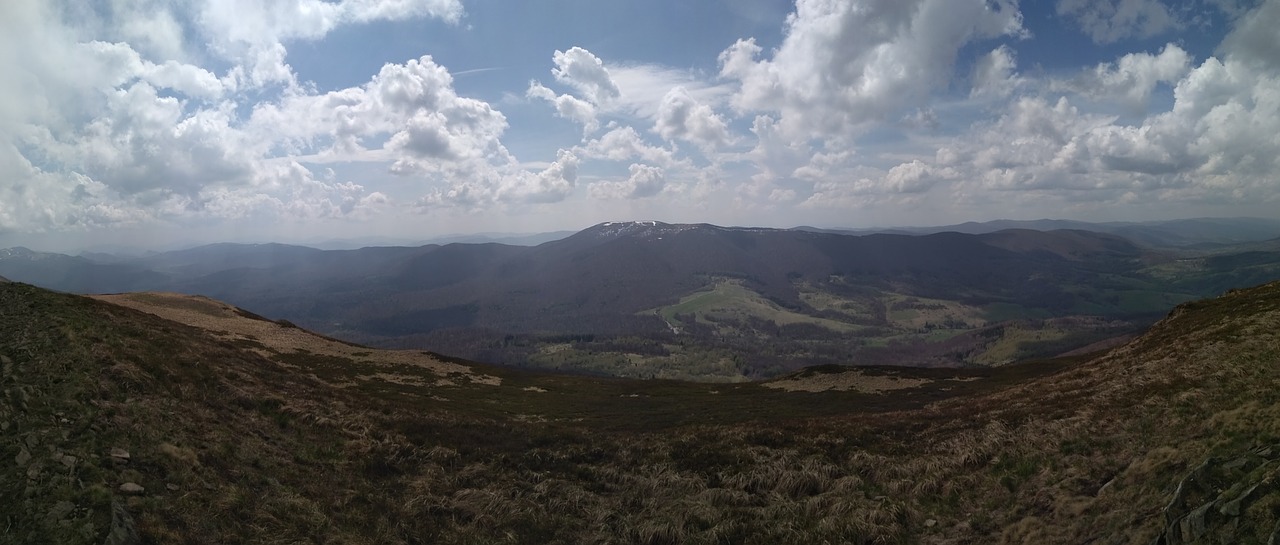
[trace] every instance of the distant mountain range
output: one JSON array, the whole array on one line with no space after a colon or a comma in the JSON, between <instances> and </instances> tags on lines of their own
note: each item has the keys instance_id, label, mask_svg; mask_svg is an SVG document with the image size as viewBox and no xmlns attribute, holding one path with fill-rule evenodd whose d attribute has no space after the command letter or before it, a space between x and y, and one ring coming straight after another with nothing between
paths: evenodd
<instances>
[{"instance_id":1,"label":"distant mountain range","mask_svg":"<svg viewBox=\"0 0 1280 545\"><path fill-rule=\"evenodd\" d=\"M944 232L955 232L971 234L983 234L1010 229L1026 229L1042 231L1061 230L1080 230L1112 234L1124 237L1136 243L1149 247L1167 249L1190 249L1211 250L1240 244L1280 238L1280 220L1260 218L1195 218L1189 219L1141 222L1112 222L1094 223L1070 220L999 220L930 227L908 227L884 229L822 229L804 226L795 229L823 232L834 232L852 234L882 233L925 234Z\"/></svg>"},{"instance_id":2,"label":"distant mountain range","mask_svg":"<svg viewBox=\"0 0 1280 545\"><path fill-rule=\"evenodd\" d=\"M205 295L344 339L381 346L422 348L486 361L642 376L768 376L801 366L828 363L892 363L927 366L992 364L1066 351L1141 327L1179 302L1280 278L1280 249L1268 246L1280 223L1257 220L1202 220L1151 224L1080 224L1076 222L996 222L939 228L935 232L854 234L807 229L740 228L654 222L609 222L534 247L487 243L326 250L279 244L217 244L138 257L91 254L71 256L13 248L0 251L0 273L13 280L76 293L167 291ZM1093 229L1027 230L1027 225L1056 227L1063 224Z\"/></svg>"}]
</instances>

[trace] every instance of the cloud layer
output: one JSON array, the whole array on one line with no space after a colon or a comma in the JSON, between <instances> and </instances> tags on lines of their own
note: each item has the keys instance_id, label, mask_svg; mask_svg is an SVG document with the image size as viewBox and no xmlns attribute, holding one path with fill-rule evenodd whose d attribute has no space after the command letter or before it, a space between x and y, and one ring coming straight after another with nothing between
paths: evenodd
<instances>
[{"instance_id":1,"label":"cloud layer","mask_svg":"<svg viewBox=\"0 0 1280 545\"><path fill-rule=\"evenodd\" d=\"M666 211L670 220L798 224L821 212L833 221L861 213L928 221L911 211L944 206L992 217L1008 214L1010 202L1049 210L1095 210L1153 201L1186 211L1277 202L1280 147L1280 2L1221 2L1195 10L1153 0L1056 1L1037 14L1076 33L1076 48L1097 53L1087 62L1052 65L1029 16L1032 6L1009 0L798 0L776 36L739 36L715 54L684 60L596 53L580 45L549 49L520 86L488 89L463 85L443 62L453 51L427 51L385 60L379 69L325 89L301 79L290 63L292 49L323 42L335 34L415 21L462 34L487 23L470 17L461 0L116 1L100 11L73 2L0 2L0 233L90 231L125 226L179 226L224 221L412 222L425 215L527 217L538 229L580 226L609 215ZM1179 32L1225 27L1215 44L1181 40Z\"/></svg>"}]
</instances>

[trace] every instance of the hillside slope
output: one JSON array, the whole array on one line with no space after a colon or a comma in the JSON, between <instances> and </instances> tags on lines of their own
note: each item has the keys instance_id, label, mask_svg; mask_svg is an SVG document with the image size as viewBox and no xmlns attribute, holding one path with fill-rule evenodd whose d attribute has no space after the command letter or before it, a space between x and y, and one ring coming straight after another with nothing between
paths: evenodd
<instances>
[{"instance_id":1,"label":"hillside slope","mask_svg":"<svg viewBox=\"0 0 1280 545\"><path fill-rule=\"evenodd\" d=\"M1181 306L1144 336L1102 357L975 371L862 369L851 379L839 368L812 369L770 384L717 385L542 375L457 362L417 365L385 359L384 352L355 348L336 354L287 340L289 324L267 322L216 302L169 296L134 296L135 306L195 319L196 328L125 307L12 283L0 285L0 461L0 530L0 543L206 543L249 542L400 543L1121 543L1266 542L1278 532L1280 453L1280 283ZM256 330L225 329L240 320L259 320Z\"/></svg>"}]
</instances>

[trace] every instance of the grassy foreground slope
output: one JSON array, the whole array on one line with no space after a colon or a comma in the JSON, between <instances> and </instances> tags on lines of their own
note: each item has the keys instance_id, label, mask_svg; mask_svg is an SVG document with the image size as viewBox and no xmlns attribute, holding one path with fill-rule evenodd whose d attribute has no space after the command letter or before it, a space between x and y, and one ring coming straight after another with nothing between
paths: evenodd
<instances>
[{"instance_id":1,"label":"grassy foreground slope","mask_svg":"<svg viewBox=\"0 0 1280 545\"><path fill-rule=\"evenodd\" d=\"M441 360L423 353L390 353L337 343L209 300L151 294L119 297L118 302L188 321L190 326L120 305L5 283L0 295L0 543L1155 543L1268 543L1280 519L1280 338L1280 283L1180 306L1144 336L1104 356L973 371L814 368L771 383L725 385L544 375Z\"/></svg>"}]
</instances>

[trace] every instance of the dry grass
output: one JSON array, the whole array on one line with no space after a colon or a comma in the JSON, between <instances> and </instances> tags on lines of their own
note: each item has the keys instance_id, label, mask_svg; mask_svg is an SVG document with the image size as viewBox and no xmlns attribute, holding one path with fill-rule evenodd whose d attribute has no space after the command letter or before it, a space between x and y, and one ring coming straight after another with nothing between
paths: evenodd
<instances>
[{"instance_id":1,"label":"dry grass","mask_svg":"<svg viewBox=\"0 0 1280 545\"><path fill-rule=\"evenodd\" d=\"M853 391L862 393L875 394L918 387L932 381L926 379L890 376L879 374L874 375L856 370L837 373L815 373L792 376L777 380L762 383L763 386L793 392Z\"/></svg>"},{"instance_id":2,"label":"dry grass","mask_svg":"<svg viewBox=\"0 0 1280 545\"><path fill-rule=\"evenodd\" d=\"M329 373L330 359L295 351L288 368L219 335L113 306L22 288L0 287L0 390L1 460L12 460L26 450L26 465L0 470L0 501L14 507L0 517L0 543L102 543L111 501L120 481L145 485L147 494L125 501L147 543L856 543L1150 543L1174 521L1204 502L1240 498L1239 517L1208 519L1209 532L1232 532L1226 542L1265 543L1280 518L1280 497L1271 485L1280 474L1280 284L1182 308L1146 335L1100 358L1015 383L993 380L964 383L966 395L949 397L937 381L870 396L853 388L800 394L749 385L716 386L663 382L641 383L484 370L503 381L494 386L461 379L446 403L432 399L435 385L378 380L381 389L341 388L312 376ZM113 466L103 454L116 445L130 450L131 462ZM358 362L358 376L407 371ZM61 500L73 504L71 515L45 521ZM208 326L235 335L221 318ZM445 372L433 380L455 380L459 373Z\"/></svg>"},{"instance_id":3,"label":"dry grass","mask_svg":"<svg viewBox=\"0 0 1280 545\"><path fill-rule=\"evenodd\" d=\"M405 365L428 371L437 375L478 384L498 385L502 380L495 376L476 373L468 366L443 361L419 351L403 350L381 350L362 347L323 337L302 329L256 317L230 305L206 297L169 293L149 292L92 296L93 298L145 312L211 332L224 339L243 341L251 350L268 358L278 354L302 354L351 359L369 364L391 367ZM380 374L373 378L399 377L400 382L404 380L402 375Z\"/></svg>"}]
</instances>

